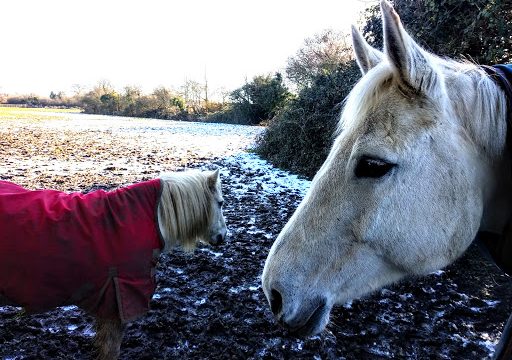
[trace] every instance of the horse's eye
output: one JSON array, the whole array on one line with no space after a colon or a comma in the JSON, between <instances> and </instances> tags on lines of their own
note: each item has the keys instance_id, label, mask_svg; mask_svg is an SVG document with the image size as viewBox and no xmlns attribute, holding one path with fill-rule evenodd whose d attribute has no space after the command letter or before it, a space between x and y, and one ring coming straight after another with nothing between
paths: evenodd
<instances>
[{"instance_id":1,"label":"horse's eye","mask_svg":"<svg viewBox=\"0 0 512 360\"><path fill-rule=\"evenodd\" d=\"M362 157L359 161L355 169L355 176L359 178L379 178L387 174L397 164L390 163L386 161L376 158Z\"/></svg>"},{"instance_id":2,"label":"horse's eye","mask_svg":"<svg viewBox=\"0 0 512 360\"><path fill-rule=\"evenodd\" d=\"M221 207L222 207L224 203L224 201L219 201L218 203L220 208Z\"/></svg>"}]
</instances>

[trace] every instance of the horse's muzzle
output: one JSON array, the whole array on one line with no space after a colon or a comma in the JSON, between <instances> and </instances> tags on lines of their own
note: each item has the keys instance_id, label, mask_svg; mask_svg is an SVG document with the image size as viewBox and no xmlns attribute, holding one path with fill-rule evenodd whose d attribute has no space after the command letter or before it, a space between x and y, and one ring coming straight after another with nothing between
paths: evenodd
<instances>
[{"instance_id":1,"label":"horse's muzzle","mask_svg":"<svg viewBox=\"0 0 512 360\"><path fill-rule=\"evenodd\" d=\"M325 319L328 318L330 311L330 307L328 307L326 299L320 298L310 302L310 304L297 311L292 314L287 313L286 309L283 308L283 298L280 292L275 289L272 289L269 295L269 300L271 309L279 324L295 335L300 336L307 336L314 335L322 331L326 323Z\"/></svg>"}]
</instances>

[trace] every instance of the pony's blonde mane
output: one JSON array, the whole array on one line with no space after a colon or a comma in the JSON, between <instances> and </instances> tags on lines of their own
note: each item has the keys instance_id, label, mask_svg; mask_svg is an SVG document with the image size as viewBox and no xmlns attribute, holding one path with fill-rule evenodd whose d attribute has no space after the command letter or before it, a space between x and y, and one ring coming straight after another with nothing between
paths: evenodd
<instances>
[{"instance_id":1,"label":"pony's blonde mane","mask_svg":"<svg viewBox=\"0 0 512 360\"><path fill-rule=\"evenodd\" d=\"M208 234L212 214L211 209L211 202L214 195L208 183L208 178L206 174L198 171L188 171L185 173L174 173L162 175L161 180L162 192L158 208L159 224L162 230L165 243L165 248L167 251L179 245L188 251L194 248L198 239L205 239Z\"/></svg>"},{"instance_id":2,"label":"pony's blonde mane","mask_svg":"<svg viewBox=\"0 0 512 360\"><path fill-rule=\"evenodd\" d=\"M507 127L506 119L507 113L507 101L503 93L494 81L480 68L472 63L439 58L430 53L428 58L432 66L443 78L444 86L436 86L438 93L433 96L435 100L445 98L450 103L454 113L450 118L454 120L458 119L476 144L480 146L481 150L492 159L501 158L505 147ZM391 64L386 59L364 75L344 101L344 108L338 126L337 134L357 124L369 114L380 103L381 95L391 86L400 86Z\"/></svg>"}]
</instances>

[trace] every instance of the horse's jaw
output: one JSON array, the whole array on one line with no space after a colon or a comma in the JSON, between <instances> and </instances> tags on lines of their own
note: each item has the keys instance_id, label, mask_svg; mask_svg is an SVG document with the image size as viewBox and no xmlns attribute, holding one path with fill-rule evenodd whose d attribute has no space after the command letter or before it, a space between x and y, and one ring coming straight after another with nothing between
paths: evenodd
<instances>
[{"instance_id":1,"label":"horse's jaw","mask_svg":"<svg viewBox=\"0 0 512 360\"><path fill-rule=\"evenodd\" d=\"M303 258L290 259L288 246L292 243L287 241L285 231L275 243L266 262L262 277L263 289L273 312L278 322L292 333L299 336L311 336L322 332L328 324L331 311L335 305L343 305L350 301L366 296L385 286L398 281L407 276L407 274L386 260L366 245L350 246L343 255L333 249L326 258L324 254L306 253ZM338 269L334 275L316 268L320 263L322 267ZM304 266L305 260L311 264ZM290 261L295 264L290 265Z\"/></svg>"}]
</instances>

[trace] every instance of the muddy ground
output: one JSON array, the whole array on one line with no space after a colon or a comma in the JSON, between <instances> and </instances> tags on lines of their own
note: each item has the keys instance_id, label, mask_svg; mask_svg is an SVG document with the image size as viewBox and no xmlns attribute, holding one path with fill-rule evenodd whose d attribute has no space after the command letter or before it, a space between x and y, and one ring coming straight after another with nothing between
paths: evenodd
<instances>
[{"instance_id":1,"label":"muddy ground","mask_svg":"<svg viewBox=\"0 0 512 360\"><path fill-rule=\"evenodd\" d=\"M18 120L15 126L11 120L0 120L0 179L13 181L31 188L51 187L67 191L89 191L99 188L108 189L157 176L160 171L180 170L186 167L221 168L229 237L224 245L214 247L202 246L192 254L176 251L162 257L157 272L158 286L149 315L126 326L121 359L486 359L490 356L512 307L512 282L474 248L449 268L421 279L414 279L385 289L367 298L336 308L326 332L308 339L295 339L276 325L268 307L260 286L260 276L267 253L273 241L302 198L304 192L295 187L277 186L276 180L288 176L265 165L253 165L253 155L234 155L253 141L257 131L223 127L183 135L170 123L145 123L142 119L129 125L91 126L86 122L74 127L76 119L25 121ZM25 315L15 307L0 307L0 359L91 359L94 330L92 319L74 307L59 308L43 314ZM201 136L213 136L219 130L216 149L205 150L206 141L196 139ZM223 131L227 136L220 145Z\"/></svg>"}]
</instances>

